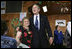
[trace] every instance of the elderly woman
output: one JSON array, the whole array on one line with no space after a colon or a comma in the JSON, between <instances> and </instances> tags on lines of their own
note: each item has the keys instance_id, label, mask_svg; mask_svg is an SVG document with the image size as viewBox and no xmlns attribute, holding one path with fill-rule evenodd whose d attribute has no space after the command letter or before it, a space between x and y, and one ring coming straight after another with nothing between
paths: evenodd
<instances>
[{"instance_id":1,"label":"elderly woman","mask_svg":"<svg viewBox=\"0 0 72 49\"><path fill-rule=\"evenodd\" d=\"M22 48L31 48L32 46L32 41L31 43L32 39L32 33L29 28L30 23L28 18L26 17L24 17L23 21L23 25L19 27L18 27L17 31L18 30L16 35L16 39L18 43L18 45L21 44L22 46Z\"/></svg>"}]
</instances>

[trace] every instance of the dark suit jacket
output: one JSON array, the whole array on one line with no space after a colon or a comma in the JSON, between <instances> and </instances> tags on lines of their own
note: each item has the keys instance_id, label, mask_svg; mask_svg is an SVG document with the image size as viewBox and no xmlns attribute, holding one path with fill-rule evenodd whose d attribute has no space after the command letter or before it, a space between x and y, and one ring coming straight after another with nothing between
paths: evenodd
<instances>
[{"instance_id":1,"label":"dark suit jacket","mask_svg":"<svg viewBox=\"0 0 72 49\"><path fill-rule=\"evenodd\" d=\"M33 15L30 19L30 27L33 33L33 42L32 40L33 44L33 47L38 47L39 46L44 47L48 46L47 42L48 44L48 39L46 35L46 29L48 33L49 38L50 37L52 37L52 32L49 24L48 19L46 16L40 15L40 30L37 30L35 26L34 25L34 19L33 21L34 17Z\"/></svg>"}]
</instances>

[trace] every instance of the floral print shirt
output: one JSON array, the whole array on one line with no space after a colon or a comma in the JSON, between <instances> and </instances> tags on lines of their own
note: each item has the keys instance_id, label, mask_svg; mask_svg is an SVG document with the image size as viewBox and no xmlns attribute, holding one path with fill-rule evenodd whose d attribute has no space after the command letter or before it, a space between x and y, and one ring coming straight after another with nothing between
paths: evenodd
<instances>
[{"instance_id":1,"label":"floral print shirt","mask_svg":"<svg viewBox=\"0 0 72 49\"><path fill-rule=\"evenodd\" d=\"M21 43L25 44L31 48L32 46L32 31L29 30L28 32L24 27L20 26L20 27L19 31L23 33L22 34L20 38Z\"/></svg>"}]
</instances>

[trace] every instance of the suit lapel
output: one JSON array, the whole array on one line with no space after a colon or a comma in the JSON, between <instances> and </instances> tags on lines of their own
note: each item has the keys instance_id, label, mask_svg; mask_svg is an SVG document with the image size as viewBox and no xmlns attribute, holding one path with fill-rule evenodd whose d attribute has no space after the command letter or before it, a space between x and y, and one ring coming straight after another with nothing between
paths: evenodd
<instances>
[{"instance_id":1,"label":"suit lapel","mask_svg":"<svg viewBox=\"0 0 72 49\"><path fill-rule=\"evenodd\" d=\"M32 24L34 27L34 14L32 17Z\"/></svg>"},{"instance_id":2,"label":"suit lapel","mask_svg":"<svg viewBox=\"0 0 72 49\"><path fill-rule=\"evenodd\" d=\"M32 25L35 29L36 28L34 24L34 14L32 17Z\"/></svg>"},{"instance_id":3,"label":"suit lapel","mask_svg":"<svg viewBox=\"0 0 72 49\"><path fill-rule=\"evenodd\" d=\"M40 14L40 30L42 26L42 16Z\"/></svg>"}]
</instances>

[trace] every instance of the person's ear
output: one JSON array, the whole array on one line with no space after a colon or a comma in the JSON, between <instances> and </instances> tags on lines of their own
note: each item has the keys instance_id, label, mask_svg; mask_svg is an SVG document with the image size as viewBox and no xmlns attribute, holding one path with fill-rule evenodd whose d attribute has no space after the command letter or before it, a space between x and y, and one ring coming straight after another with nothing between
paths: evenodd
<instances>
[{"instance_id":1,"label":"person's ear","mask_svg":"<svg viewBox=\"0 0 72 49\"><path fill-rule=\"evenodd\" d=\"M38 11L40 12L40 7Z\"/></svg>"}]
</instances>

